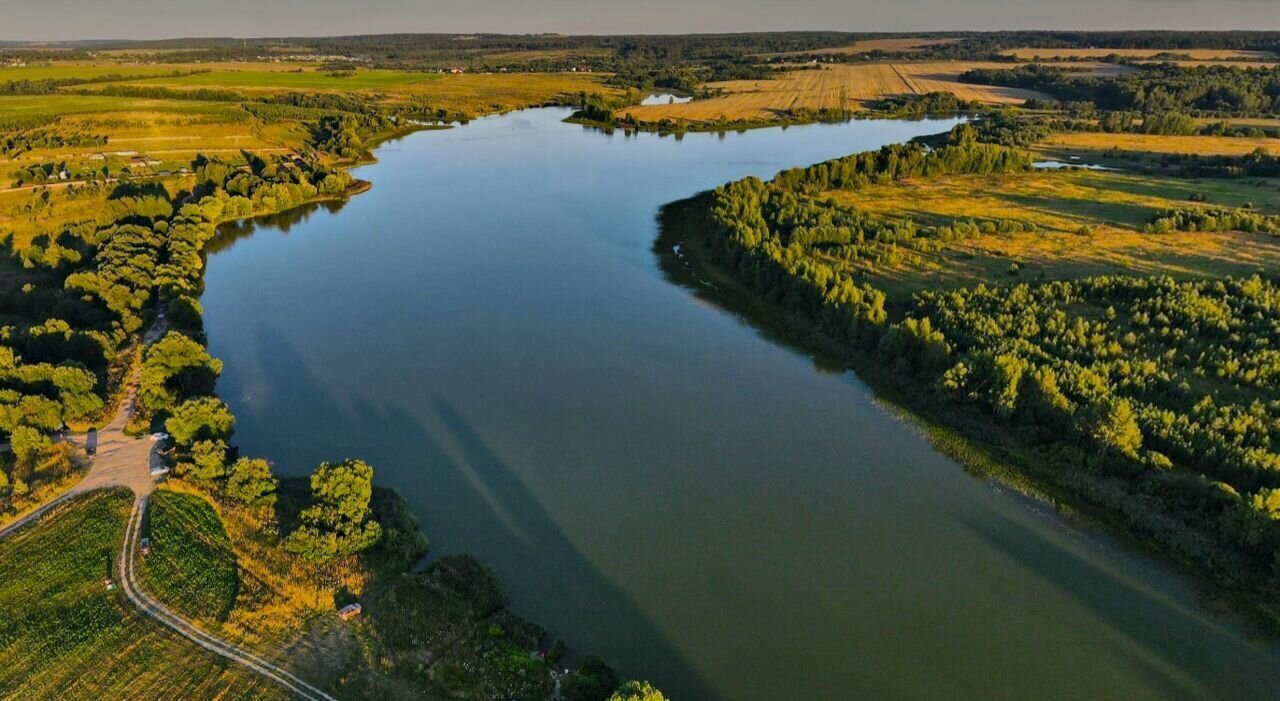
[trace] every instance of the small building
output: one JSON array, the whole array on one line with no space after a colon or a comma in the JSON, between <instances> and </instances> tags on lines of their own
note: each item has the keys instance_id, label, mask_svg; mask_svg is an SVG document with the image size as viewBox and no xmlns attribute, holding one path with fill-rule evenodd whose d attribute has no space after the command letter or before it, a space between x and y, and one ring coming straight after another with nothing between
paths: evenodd
<instances>
[{"instance_id":1,"label":"small building","mask_svg":"<svg viewBox=\"0 0 1280 701\"><path fill-rule=\"evenodd\" d=\"M351 619L361 614L362 612L362 605L359 603L352 603L341 608L338 613L341 620L346 621Z\"/></svg>"}]
</instances>

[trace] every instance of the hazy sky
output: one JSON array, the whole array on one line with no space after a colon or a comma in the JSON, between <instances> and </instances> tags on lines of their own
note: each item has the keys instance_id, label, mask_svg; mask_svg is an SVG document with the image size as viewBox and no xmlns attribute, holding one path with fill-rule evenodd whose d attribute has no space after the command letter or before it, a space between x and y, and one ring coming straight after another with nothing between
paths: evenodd
<instances>
[{"instance_id":1,"label":"hazy sky","mask_svg":"<svg viewBox=\"0 0 1280 701\"><path fill-rule=\"evenodd\" d=\"M238 36L325 35L401 32L463 32L664 33L814 29L858 31L1041 28L1086 29L1164 28L1179 29L1280 29L1280 0L0 0L0 40L41 40L95 38L164 38L194 36Z\"/></svg>"}]
</instances>

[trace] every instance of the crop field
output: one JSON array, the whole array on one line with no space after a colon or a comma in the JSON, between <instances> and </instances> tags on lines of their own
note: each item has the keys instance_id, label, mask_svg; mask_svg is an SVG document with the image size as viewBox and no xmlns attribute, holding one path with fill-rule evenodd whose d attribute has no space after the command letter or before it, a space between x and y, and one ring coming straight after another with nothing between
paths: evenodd
<instances>
[{"instance_id":1,"label":"crop field","mask_svg":"<svg viewBox=\"0 0 1280 701\"><path fill-rule=\"evenodd\" d=\"M767 120L779 117L788 110L799 109L819 110L832 108L859 109L886 97L942 91L951 92L963 99L996 104L1019 104L1030 98L1045 97L1033 91L994 86L965 84L958 81L958 76L970 69L994 67L1002 64L978 62L920 62L916 63L880 63L830 66L819 69L790 71L768 80L744 80L713 83L708 86L725 91L724 95L682 104L630 107L620 110L620 114L631 114L641 121L654 122L664 119L704 122L719 120Z\"/></svg>"},{"instance_id":2,"label":"crop field","mask_svg":"<svg viewBox=\"0 0 1280 701\"><path fill-rule=\"evenodd\" d=\"M841 204L889 218L909 218L920 224L941 225L957 221L994 222L1010 220L1034 223L1038 231L1012 234L983 234L952 243L937 252L920 254L921 260L866 269L879 285L899 298L924 287L962 286L995 279L1057 279L1099 274L1133 273L1184 276L1249 275L1261 269L1280 269L1280 238L1261 234L1185 232L1146 234L1141 228L1164 210L1195 205L1189 198L1204 196L1205 206L1252 207L1264 213L1280 213L1280 181L1192 180L1096 171L1039 171L998 176L961 176L873 185L861 190L829 193ZM1014 278L1008 273L1013 262L1021 269Z\"/></svg>"},{"instance_id":3,"label":"crop field","mask_svg":"<svg viewBox=\"0 0 1280 701\"><path fill-rule=\"evenodd\" d=\"M145 586L157 599L190 618L217 621L225 620L234 606L239 588L239 577L235 554L219 515L209 503L200 497L189 493L162 490L155 493L150 503L147 533L152 540L152 552L142 560L141 575Z\"/></svg>"},{"instance_id":4,"label":"crop field","mask_svg":"<svg viewBox=\"0 0 1280 701\"><path fill-rule=\"evenodd\" d=\"M1003 54L1023 59L1080 59L1099 58L1112 55L1128 58L1141 59L1166 54L1175 54L1197 60L1206 60L1255 59L1262 60L1278 58L1272 52L1225 49L1118 49L1096 48L1032 48L1028 47L1009 50Z\"/></svg>"},{"instance_id":5,"label":"crop field","mask_svg":"<svg viewBox=\"0 0 1280 701\"><path fill-rule=\"evenodd\" d=\"M112 572L133 496L123 491L93 493L64 507L32 528L0 543L0 615L0 698L118 698L141 699L216 698L229 701L288 698L277 687L166 632L134 611L118 588L108 590L103 582Z\"/></svg>"},{"instance_id":6,"label":"crop field","mask_svg":"<svg viewBox=\"0 0 1280 701\"><path fill-rule=\"evenodd\" d=\"M562 95L571 95L583 92L616 95L622 93L620 89L604 85L607 74L577 73L501 73L445 74L430 82L403 85L383 98L391 104L410 99L426 102L432 106L478 114L501 112L547 104Z\"/></svg>"},{"instance_id":7,"label":"crop field","mask_svg":"<svg viewBox=\"0 0 1280 701\"><path fill-rule=\"evenodd\" d=\"M1040 144L1043 148L1073 151L1102 151L1113 149L1124 151L1163 154L1220 155L1244 155L1260 148L1273 155L1280 154L1280 139L1218 136L1183 136L1093 132L1054 133Z\"/></svg>"}]
</instances>

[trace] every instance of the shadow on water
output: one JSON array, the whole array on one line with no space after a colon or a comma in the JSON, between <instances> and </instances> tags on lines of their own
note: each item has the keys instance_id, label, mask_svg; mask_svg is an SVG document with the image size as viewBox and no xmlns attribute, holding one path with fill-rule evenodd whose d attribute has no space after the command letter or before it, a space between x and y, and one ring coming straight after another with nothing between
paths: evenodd
<instances>
[{"instance_id":1,"label":"shadow on water","mask_svg":"<svg viewBox=\"0 0 1280 701\"><path fill-rule=\"evenodd\" d=\"M378 481L397 490L411 504L434 548L448 553L457 549L458 524L499 523L482 538L469 534L469 542L480 542L482 551L501 554L501 563L487 562L506 583L519 578L524 599L570 603L574 616L590 630L628 630L638 652L628 651L625 660L609 659L623 676L646 677L676 698L714 701L718 697L632 599L603 575L576 548L510 466L490 446L477 429L446 399L437 395L432 401L436 421L425 421L398 407L376 406L363 402L345 404L322 384L293 345L273 330L261 326L256 332L256 353L274 388L272 394L235 411L269 416L277 432L249 450L267 449L267 458L288 457L279 470L286 475L304 474L321 461L362 457L390 479ZM361 436L355 447L341 436ZM579 654L596 654L602 651L580 648ZM570 645L587 647L579 641L567 640ZM518 614L521 601L512 603Z\"/></svg>"},{"instance_id":2,"label":"shadow on water","mask_svg":"<svg viewBox=\"0 0 1280 701\"><path fill-rule=\"evenodd\" d=\"M278 229L280 233L287 234L294 226L307 222L313 214L321 210L328 214L336 214L348 204L347 198L305 204L285 211L253 218L230 221L219 225L215 236L206 246L205 251L207 255L213 255L231 249L235 243L254 234L259 228L270 229Z\"/></svg>"},{"instance_id":3,"label":"shadow on water","mask_svg":"<svg viewBox=\"0 0 1280 701\"><path fill-rule=\"evenodd\" d=\"M1204 698L1205 691L1189 680L1175 678L1168 670L1185 671L1189 677L1200 678L1211 671L1236 681L1234 686L1242 699L1263 698L1274 692L1280 677L1274 670L1275 658L1257 647L1231 661L1234 668L1196 671L1204 663L1206 650L1233 645L1234 633L1206 615L1199 615L1174 602L1171 597L1146 587L1076 554L1031 529L995 511L987 511L981 518L960 517L961 521L993 547L1073 598L1163 665L1156 665L1135 655L1130 659L1169 698Z\"/></svg>"}]
</instances>

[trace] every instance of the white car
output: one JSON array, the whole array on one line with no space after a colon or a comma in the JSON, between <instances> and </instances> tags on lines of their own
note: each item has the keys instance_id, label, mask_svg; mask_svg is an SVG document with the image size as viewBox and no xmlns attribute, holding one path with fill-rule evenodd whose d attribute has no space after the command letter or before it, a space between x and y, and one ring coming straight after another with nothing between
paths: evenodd
<instances>
[{"instance_id":1,"label":"white car","mask_svg":"<svg viewBox=\"0 0 1280 701\"><path fill-rule=\"evenodd\" d=\"M162 442L168 440L170 437L168 433L164 432L158 432L151 434L150 439L156 442Z\"/></svg>"}]
</instances>

